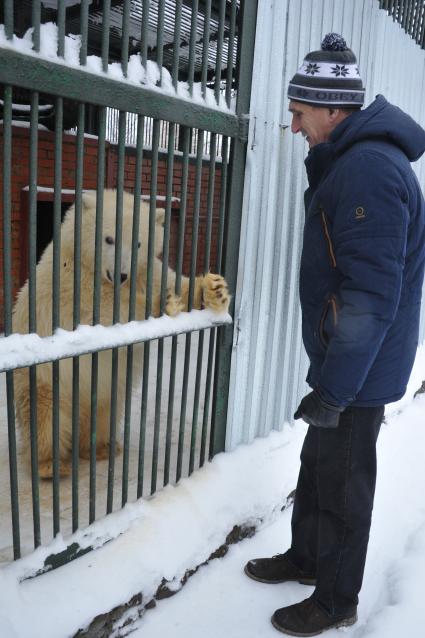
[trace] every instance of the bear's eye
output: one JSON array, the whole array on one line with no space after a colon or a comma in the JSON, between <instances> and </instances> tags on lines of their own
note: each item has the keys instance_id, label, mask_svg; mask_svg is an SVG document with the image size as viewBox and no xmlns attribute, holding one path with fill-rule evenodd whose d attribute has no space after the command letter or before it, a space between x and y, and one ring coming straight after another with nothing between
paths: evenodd
<instances>
[{"instance_id":1,"label":"bear's eye","mask_svg":"<svg viewBox=\"0 0 425 638\"><path fill-rule=\"evenodd\" d=\"M107 244L112 245L114 244L114 240L113 237L109 236L106 236L105 241Z\"/></svg>"},{"instance_id":2,"label":"bear's eye","mask_svg":"<svg viewBox=\"0 0 425 638\"><path fill-rule=\"evenodd\" d=\"M140 248L141 244L140 240L138 243L138 248Z\"/></svg>"}]
</instances>

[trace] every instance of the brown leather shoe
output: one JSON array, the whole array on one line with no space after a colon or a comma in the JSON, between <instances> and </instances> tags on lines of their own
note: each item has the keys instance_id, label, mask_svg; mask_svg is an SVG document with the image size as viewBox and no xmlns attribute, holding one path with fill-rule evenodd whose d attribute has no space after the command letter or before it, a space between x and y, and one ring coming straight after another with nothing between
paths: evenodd
<instances>
[{"instance_id":1,"label":"brown leather shoe","mask_svg":"<svg viewBox=\"0 0 425 638\"><path fill-rule=\"evenodd\" d=\"M345 627L353 625L357 620L357 613L355 608L350 612L344 615L332 616L328 614L318 605L314 599L308 598L302 602L276 610L271 619L273 626L280 631L288 635L302 637L308 637L317 635L331 628Z\"/></svg>"},{"instance_id":2,"label":"brown leather shoe","mask_svg":"<svg viewBox=\"0 0 425 638\"><path fill-rule=\"evenodd\" d=\"M284 554L279 554L269 558L259 558L248 561L244 569L245 573L251 578L257 581L270 584L280 583L290 581L298 582L302 584L315 586L316 580L315 575L305 573L293 564L288 557L287 552Z\"/></svg>"}]
</instances>

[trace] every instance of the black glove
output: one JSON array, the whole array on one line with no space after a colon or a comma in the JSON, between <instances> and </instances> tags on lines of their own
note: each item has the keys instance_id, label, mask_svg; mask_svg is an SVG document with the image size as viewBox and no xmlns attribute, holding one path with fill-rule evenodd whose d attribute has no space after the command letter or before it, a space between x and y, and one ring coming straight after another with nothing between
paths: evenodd
<instances>
[{"instance_id":1,"label":"black glove","mask_svg":"<svg viewBox=\"0 0 425 638\"><path fill-rule=\"evenodd\" d=\"M336 428L339 423L340 413L344 411L344 407L332 405L324 401L317 390L314 390L304 397L294 415L294 419L302 418L307 423L314 426L326 428Z\"/></svg>"}]
</instances>

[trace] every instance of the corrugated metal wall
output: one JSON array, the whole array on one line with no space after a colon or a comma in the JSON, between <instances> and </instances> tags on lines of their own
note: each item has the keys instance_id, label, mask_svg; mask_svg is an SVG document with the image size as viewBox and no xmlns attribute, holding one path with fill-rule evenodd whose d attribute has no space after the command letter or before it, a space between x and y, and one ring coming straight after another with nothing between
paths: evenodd
<instances>
[{"instance_id":1,"label":"corrugated metal wall","mask_svg":"<svg viewBox=\"0 0 425 638\"><path fill-rule=\"evenodd\" d=\"M236 320L228 418L227 449L282 427L284 422L291 419L298 400L306 389L305 381L307 362L301 343L300 308L298 298L298 270L304 214L303 193L306 186L304 163L307 147L301 136L293 136L287 127L290 123L286 93L288 83L308 51L319 49L322 37L330 31L341 32L358 57L361 75L366 85L366 107L379 92L407 112L425 127L425 52L380 8L377 0L259 0L257 31L243 215L236 307ZM415 165L421 183L425 186L425 160ZM425 338L425 322L422 318L421 341Z\"/></svg>"}]
</instances>

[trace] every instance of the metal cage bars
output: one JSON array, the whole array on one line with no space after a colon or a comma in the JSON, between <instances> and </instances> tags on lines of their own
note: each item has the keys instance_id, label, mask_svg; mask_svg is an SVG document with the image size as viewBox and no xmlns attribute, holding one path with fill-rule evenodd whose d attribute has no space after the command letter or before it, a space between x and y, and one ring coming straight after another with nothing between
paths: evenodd
<instances>
[{"instance_id":1,"label":"metal cage bars","mask_svg":"<svg viewBox=\"0 0 425 638\"><path fill-rule=\"evenodd\" d=\"M97 188L93 324L99 323L102 244L103 189L105 175L106 109L111 106L119 110L117 179L116 237L122 232L122 207L128 104L137 115L136 167L130 286L129 321L135 318L135 294L144 128L147 115L153 118L150 224L146 318L152 309L152 265L160 124L168 121L166 208L163 251L164 265L161 280L160 314L164 313L167 276L165 267L169 244L175 132L178 125L182 131L182 176L181 209L179 218L175 291L179 294L181 289L188 183L191 130L202 122L203 128L197 129L195 179L189 302L192 307L195 282L204 148L203 141L206 135L210 135L211 155L208 170L207 206L203 270L210 268L217 139L223 139L220 186L219 223L217 237L216 271L220 271L225 237L227 166L229 141L236 138L239 131L238 117L230 112L214 111L203 105L170 100L166 94L146 105L139 94L136 106L131 101L136 92L126 86L121 89L129 91L126 101L116 89L116 82L105 77L91 80L90 100L99 106L99 131L97 147ZM30 59L15 51L7 50L8 58L18 72L16 77L2 69L0 80L5 83L4 104L4 180L3 197L5 337L11 333L12 291L10 286L11 250L11 215L10 172L12 140L12 85L23 86L31 91L29 208L29 331L36 332L36 271L38 128L39 88L56 95L56 124L54 137L53 280L52 328L60 327L60 259L63 122L63 106L66 99L79 98L75 151L76 164L75 193L74 253L77 266L74 271L73 328L77 327L80 319L81 255L81 222L82 214L85 100L88 80L84 71L62 68L56 78L51 75L60 65L48 62L40 68L35 57ZM164 458L163 484L181 478L185 462L189 474L223 446L217 444L217 430L226 424L216 420L208 435L216 336L223 328L210 329L207 365L203 366L204 331L200 332L196 362L189 453L185 459L184 449L191 349L191 334L186 335L175 471L173 478L171 470L174 397L176 384L177 336L172 336ZM17 456L14 414L13 371L6 371L7 387L10 484L14 559L21 556ZM81 524L80 507L79 413L80 363L78 356L72 358L72 457L71 490L72 531L76 531ZM37 364L29 367L31 412L31 473L34 547L42 543L37 444ZM60 363L59 358L52 362L53 411L52 418L53 459L52 508L53 536L60 531L61 493L59 475L59 391ZM86 352L92 353L88 523L96 519L97 490L96 485L96 417L99 368L98 351L89 347ZM127 350L126 388L123 439L121 506L129 500L129 483L133 344ZM150 342L144 344L142 397L139 424L137 497L144 495L144 471L147 451L146 446L147 411ZM163 376L164 338L158 344L150 494L158 488L160 420ZM113 511L114 496L116 425L116 383L118 360L118 347L111 350L112 364L112 388L110 416L110 450L108 469L106 513ZM79 52L82 65L87 57L87 23L88 2L83 0L81 16L82 47ZM64 56L64 21L66 9L63 1L58 8L58 57ZM40 45L40 2L33 2L33 48L37 51ZM238 3L232 2L228 59L232 60ZM107 70L108 8L107 3L103 28L102 67ZM119 321L119 268L115 267L114 322ZM11 2L7 0L5 13L6 31L11 38L13 21ZM200 434L198 428L202 379L205 372L204 404ZM243 176L243 161L239 166L233 155L231 171ZM173 85L177 86L178 54L177 48L173 66ZM220 29L223 29L225 2L221 2ZM124 3L123 21L128 19L129 3ZM124 49L122 63L124 77L126 73L126 52ZM226 73L231 85L233 72L231 63ZM73 79L82 81L77 97ZM216 72L221 78L221 57L217 61ZM231 87L225 91L226 101L230 105ZM240 84L250 85L249 72ZM115 266L119 263L119 242L115 256ZM176 3L176 25L181 3ZM142 51L142 61L147 62L146 51ZM161 36L159 32L157 48L161 49ZM216 99L221 85L216 81ZM251 12L251 27L247 32L253 37ZM200 450L195 446L200 438ZM144 96L153 97L148 90Z\"/></svg>"},{"instance_id":2,"label":"metal cage bars","mask_svg":"<svg viewBox=\"0 0 425 638\"><path fill-rule=\"evenodd\" d=\"M424 0L379 0L380 8L384 10L397 21L406 32L418 43L421 48L425 48L425 4Z\"/></svg>"}]
</instances>

